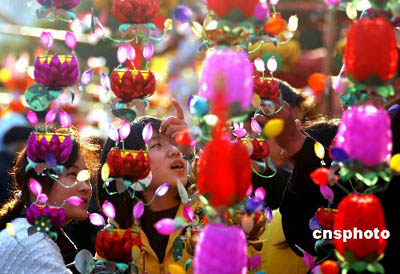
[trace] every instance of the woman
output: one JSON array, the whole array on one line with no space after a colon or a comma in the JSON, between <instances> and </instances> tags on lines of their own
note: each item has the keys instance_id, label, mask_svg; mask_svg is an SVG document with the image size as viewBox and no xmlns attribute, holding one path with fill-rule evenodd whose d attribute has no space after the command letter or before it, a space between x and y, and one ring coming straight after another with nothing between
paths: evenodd
<instances>
[{"instance_id":1,"label":"woman","mask_svg":"<svg viewBox=\"0 0 400 274\"><path fill-rule=\"evenodd\" d=\"M180 238L182 230L169 236L159 235L153 225L161 219L168 218L183 217L183 204L180 200L177 187L178 180L185 186L187 185L187 162L183 157L183 152L190 152L190 147L180 147L173 141L177 133L187 127L183 117L183 112L180 106L174 101L175 107L178 113L177 117L169 117L163 121L152 117L141 117L132 125L130 135L124 141L124 149L129 150L145 150L146 145L142 137L143 128L150 122L154 133L147 145L152 179L145 192L138 192L142 200L147 204L152 198L157 188L164 183L170 184L170 190L164 195L156 199L145 207L144 213L140 219L140 233L142 244L142 255L137 261L139 270L154 274L171 272L170 264L179 264L183 267L190 256L184 249L178 257L172 246L182 243ZM136 228L132 214L132 209L137 201L132 199L126 191L119 194L109 195L103 187L103 182L99 179L98 196L101 205L106 199L113 204L116 212L115 220L121 229ZM104 148L101 163L105 163L111 148L115 147L115 142L109 139ZM195 203L192 208L195 213L199 206Z\"/></svg>"},{"instance_id":2,"label":"woman","mask_svg":"<svg viewBox=\"0 0 400 274\"><path fill-rule=\"evenodd\" d=\"M65 211L65 221L58 225L62 226L73 220L82 220L88 217L87 209L92 193L92 188L89 180L77 183L77 176L80 171L89 168L92 172L98 161L94 146L84 142L80 141L76 131L72 130L71 136L72 140L72 150L64 165L66 171L64 175L60 174L57 183L47 175L38 175L34 169L28 169L27 148L23 149L19 155L12 171L14 193L14 197L5 204L0 210L0 268L2 273L71 273L64 264L63 255L69 255L77 249L60 228L58 232L57 243L42 233L32 233L32 227L26 217L28 208L36 199L30 190L29 185L30 179L34 179L42 185L42 193L47 195L47 206L62 206L65 200L72 196L77 196L83 200L82 205L76 206L66 203L63 207ZM58 134L69 134L64 130L59 130Z\"/></svg>"}]
</instances>

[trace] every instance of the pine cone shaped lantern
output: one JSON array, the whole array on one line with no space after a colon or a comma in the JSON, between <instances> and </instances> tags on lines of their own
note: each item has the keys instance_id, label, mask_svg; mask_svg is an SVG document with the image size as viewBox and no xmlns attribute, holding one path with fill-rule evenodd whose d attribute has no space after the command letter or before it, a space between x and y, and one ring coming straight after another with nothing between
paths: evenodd
<instances>
[{"instance_id":1,"label":"pine cone shaped lantern","mask_svg":"<svg viewBox=\"0 0 400 274\"><path fill-rule=\"evenodd\" d=\"M342 149L350 159L356 159L368 166L372 166L390 161L392 149L392 143L391 120L385 109L369 104L361 106L354 106L344 112L342 116L342 120L337 133L333 147Z\"/></svg>"},{"instance_id":2,"label":"pine cone shaped lantern","mask_svg":"<svg viewBox=\"0 0 400 274\"><path fill-rule=\"evenodd\" d=\"M147 23L152 21L157 14L159 7L158 0L114 0L113 5L112 11L117 20L124 23Z\"/></svg>"},{"instance_id":3,"label":"pine cone shaped lantern","mask_svg":"<svg viewBox=\"0 0 400 274\"><path fill-rule=\"evenodd\" d=\"M242 274L247 273L247 264L248 260L247 255L247 246L245 233L240 229L235 226L226 226L223 224L215 224L206 225L199 235L195 249L194 264L194 274L201 274L217 273L222 274Z\"/></svg>"},{"instance_id":4,"label":"pine cone shaped lantern","mask_svg":"<svg viewBox=\"0 0 400 274\"><path fill-rule=\"evenodd\" d=\"M381 204L378 198L371 194L366 195L362 194L350 194L339 203L337 214L334 221L333 229L342 231L347 230L354 232L354 228L361 230L363 234L362 238L357 234L357 238L353 237L344 241L343 237L339 239L334 238L333 242L336 249L340 255L344 256L346 260L354 260L354 256L359 260L374 261L383 253L386 247L386 240L382 236L382 231L386 229L384 214ZM369 230L373 232L375 228L379 230L377 240L374 236L369 239L365 237L365 231ZM348 252L351 252L353 256L349 255Z\"/></svg>"},{"instance_id":5,"label":"pine cone shaped lantern","mask_svg":"<svg viewBox=\"0 0 400 274\"><path fill-rule=\"evenodd\" d=\"M200 161L197 184L200 194L204 195L208 198L211 205L215 207L229 207L245 198L247 190L251 183L251 169L250 160L246 146L238 141L231 142L220 137L217 137L208 143L200 157Z\"/></svg>"},{"instance_id":6,"label":"pine cone shaped lantern","mask_svg":"<svg viewBox=\"0 0 400 274\"><path fill-rule=\"evenodd\" d=\"M383 83L393 78L397 72L398 64L398 53L396 43L396 39L393 26L389 21L381 17L373 19L365 18L357 22L352 24L347 34L347 39L344 54L344 62L346 71L351 74L356 81L361 82L369 80L373 80L374 83L378 82Z\"/></svg>"}]
</instances>

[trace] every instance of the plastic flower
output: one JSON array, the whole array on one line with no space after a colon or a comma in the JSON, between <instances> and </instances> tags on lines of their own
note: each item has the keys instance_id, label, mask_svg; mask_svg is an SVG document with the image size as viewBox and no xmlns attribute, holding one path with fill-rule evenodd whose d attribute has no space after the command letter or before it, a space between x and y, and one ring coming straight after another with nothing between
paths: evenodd
<instances>
[{"instance_id":1,"label":"plastic flower","mask_svg":"<svg viewBox=\"0 0 400 274\"><path fill-rule=\"evenodd\" d=\"M248 58L245 52L228 49L226 50L216 50L214 53L207 57L203 65L203 69L199 84L199 95L213 102L220 96L223 104L227 107L234 103L240 104L241 108L244 110L250 106L253 94L253 67Z\"/></svg>"},{"instance_id":2,"label":"plastic flower","mask_svg":"<svg viewBox=\"0 0 400 274\"><path fill-rule=\"evenodd\" d=\"M112 11L117 20L121 22L128 23L146 23L151 21L157 15L158 11L158 0L114 0L113 5Z\"/></svg>"},{"instance_id":3,"label":"plastic flower","mask_svg":"<svg viewBox=\"0 0 400 274\"><path fill-rule=\"evenodd\" d=\"M280 91L279 84L275 81L276 80L259 77L254 77L254 93L255 93L260 96L263 100L269 100L276 101L279 97L281 93Z\"/></svg>"},{"instance_id":4,"label":"plastic flower","mask_svg":"<svg viewBox=\"0 0 400 274\"><path fill-rule=\"evenodd\" d=\"M44 232L48 232L52 226L59 228L63 226L66 220L66 216L64 208L60 207L53 207L45 206L45 207L32 203L26 212L26 216L27 220L30 224L35 226L37 231ZM46 226L48 228L46 231Z\"/></svg>"},{"instance_id":5,"label":"plastic flower","mask_svg":"<svg viewBox=\"0 0 400 274\"><path fill-rule=\"evenodd\" d=\"M251 172L250 160L247 149L242 143L237 141L232 142L218 137L209 142L201 155L197 184L200 194L207 196L211 205L215 207L228 207L242 200L246 197L246 192L251 183Z\"/></svg>"},{"instance_id":6,"label":"plastic flower","mask_svg":"<svg viewBox=\"0 0 400 274\"><path fill-rule=\"evenodd\" d=\"M107 163L109 167L110 171L110 175L115 178L126 178L133 182L146 178L150 172L150 162L147 153L143 151L133 151L121 150L118 148L113 148L109 153L107 159Z\"/></svg>"},{"instance_id":7,"label":"plastic flower","mask_svg":"<svg viewBox=\"0 0 400 274\"><path fill-rule=\"evenodd\" d=\"M111 88L116 96L126 102L133 100L133 99L144 98L151 96L155 90L156 81L153 73L149 71L125 70L127 69L121 70L117 69L112 72L111 77Z\"/></svg>"},{"instance_id":8,"label":"plastic flower","mask_svg":"<svg viewBox=\"0 0 400 274\"><path fill-rule=\"evenodd\" d=\"M64 9L68 10L73 8L79 5L80 4L80 0L41 0L37 0L38 3L44 6L48 7L53 6L60 9Z\"/></svg>"},{"instance_id":9,"label":"plastic flower","mask_svg":"<svg viewBox=\"0 0 400 274\"><path fill-rule=\"evenodd\" d=\"M32 161L37 163L46 161L46 157L49 158L49 155L54 158L57 164L61 164L65 163L68 159L70 155L72 148L72 140L70 136L64 135L58 135L54 133L50 133L42 134L33 132L30 136L27 142L27 157Z\"/></svg>"},{"instance_id":10,"label":"plastic flower","mask_svg":"<svg viewBox=\"0 0 400 274\"><path fill-rule=\"evenodd\" d=\"M359 82L365 81L374 76L378 78L381 82L385 82L393 78L397 71L398 65L398 54L394 29L390 22L382 17L372 19L365 18L352 24L347 34L345 50L344 51L344 62L346 70Z\"/></svg>"},{"instance_id":11,"label":"plastic flower","mask_svg":"<svg viewBox=\"0 0 400 274\"><path fill-rule=\"evenodd\" d=\"M66 87L74 86L78 82L79 78L79 68L77 60L74 55L70 56L58 55L50 55L45 57L37 57L34 66L34 75L36 82L45 86L53 90L59 90Z\"/></svg>"},{"instance_id":12,"label":"plastic flower","mask_svg":"<svg viewBox=\"0 0 400 274\"><path fill-rule=\"evenodd\" d=\"M357 159L368 166L372 166L383 163L390 160L392 149L392 142L391 121L389 116L383 108L368 104L361 106L354 106L344 112L342 116L342 120L337 133L333 147L342 149L350 159Z\"/></svg>"},{"instance_id":13,"label":"plastic flower","mask_svg":"<svg viewBox=\"0 0 400 274\"><path fill-rule=\"evenodd\" d=\"M233 226L227 226L215 223L206 226L201 232L197 239L197 243L195 247L194 266L194 273L197 274L220 273L247 273L247 265L248 261L247 252L247 246L245 233L237 227Z\"/></svg>"},{"instance_id":14,"label":"plastic flower","mask_svg":"<svg viewBox=\"0 0 400 274\"><path fill-rule=\"evenodd\" d=\"M247 1L237 0L208 0L206 4L208 8L214 11L217 16L235 21L239 21L247 19L253 16L255 12L256 7L260 0L251 0Z\"/></svg>"},{"instance_id":15,"label":"plastic flower","mask_svg":"<svg viewBox=\"0 0 400 274\"><path fill-rule=\"evenodd\" d=\"M371 194L366 195L360 194L351 194L344 198L339 204L337 214L335 218L333 229L342 231L347 230L353 231L353 227L363 231L369 230L373 231L376 227L381 232L386 229L384 214L380 201L377 197ZM354 237L344 242L343 238L333 240L333 243L336 249L342 256L346 256L346 250L350 251L355 256L359 259L362 259L368 256L378 257L379 255L383 253L386 247L386 240L379 236L379 240L374 237L367 239L364 237L355 239Z\"/></svg>"},{"instance_id":16,"label":"plastic flower","mask_svg":"<svg viewBox=\"0 0 400 274\"><path fill-rule=\"evenodd\" d=\"M99 256L109 261L121 262L128 263L132 261L132 247L136 246L141 248L142 242L140 236L135 232L131 230L114 229L110 230L102 230L97 233L95 248Z\"/></svg>"}]
</instances>

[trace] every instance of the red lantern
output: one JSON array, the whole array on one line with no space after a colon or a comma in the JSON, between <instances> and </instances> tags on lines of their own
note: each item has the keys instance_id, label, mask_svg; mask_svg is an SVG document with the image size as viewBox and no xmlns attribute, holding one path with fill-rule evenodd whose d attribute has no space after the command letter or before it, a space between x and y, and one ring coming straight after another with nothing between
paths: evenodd
<instances>
[{"instance_id":1,"label":"red lantern","mask_svg":"<svg viewBox=\"0 0 400 274\"><path fill-rule=\"evenodd\" d=\"M279 85L275 80L262 77L254 77L254 93L258 94L263 100L270 100L275 101L279 98L280 94L280 90Z\"/></svg>"},{"instance_id":2,"label":"red lantern","mask_svg":"<svg viewBox=\"0 0 400 274\"><path fill-rule=\"evenodd\" d=\"M275 36L282 32L285 29L286 25L286 21L278 14L269 18L269 19L265 25L263 30L273 36Z\"/></svg>"},{"instance_id":3,"label":"red lantern","mask_svg":"<svg viewBox=\"0 0 400 274\"><path fill-rule=\"evenodd\" d=\"M207 3L207 7L215 12L215 14L222 18L223 18L232 12L239 11L241 12L241 18L239 19L247 19L253 16L256 7L259 2L259 0L249 0L245 1L241 0L208 0Z\"/></svg>"},{"instance_id":4,"label":"red lantern","mask_svg":"<svg viewBox=\"0 0 400 274\"><path fill-rule=\"evenodd\" d=\"M315 216L318 220L322 228L328 230L332 230L333 228L334 221L337 211L336 209L328 208L319 208L315 214Z\"/></svg>"},{"instance_id":5,"label":"red lantern","mask_svg":"<svg viewBox=\"0 0 400 274\"><path fill-rule=\"evenodd\" d=\"M371 194L350 194L339 203L337 215L336 215L333 229L342 231L347 230L351 230L354 234L354 227L363 232L362 239L359 235L355 238L353 233L353 237L345 242L343 238L338 239L334 238L333 242L336 249L346 260L346 250L350 251L353 255L359 259L374 260L383 253L386 247L386 240L381 237L381 232L386 229L384 214L381 204L378 198ZM367 239L364 232L368 230L373 231L375 228L379 230L378 239L374 239L374 234L371 239ZM372 256L372 258L367 259L367 257Z\"/></svg>"},{"instance_id":6,"label":"red lantern","mask_svg":"<svg viewBox=\"0 0 400 274\"><path fill-rule=\"evenodd\" d=\"M200 194L205 195L208 199L211 205L215 207L228 207L240 201L246 197L246 192L251 183L251 176L252 172L247 148L241 143L237 141L232 142L217 136L207 144L200 158L200 163L197 184Z\"/></svg>"},{"instance_id":7,"label":"red lantern","mask_svg":"<svg viewBox=\"0 0 400 274\"><path fill-rule=\"evenodd\" d=\"M314 183L318 185L324 185L328 184L329 180L329 169L325 168L318 168L310 174L310 176Z\"/></svg>"},{"instance_id":8,"label":"red lantern","mask_svg":"<svg viewBox=\"0 0 400 274\"><path fill-rule=\"evenodd\" d=\"M385 82L394 77L397 71L398 61L398 54L394 29L390 22L383 18L379 18L371 19L365 18L352 24L347 34L347 40L344 52L344 62L346 71L350 73L357 81L361 82L367 80L373 76L378 77L381 82Z\"/></svg>"},{"instance_id":9,"label":"red lantern","mask_svg":"<svg viewBox=\"0 0 400 274\"><path fill-rule=\"evenodd\" d=\"M325 83L327 79L326 75L322 73L314 73L310 75L307 82L310 87L314 92L317 98L318 96L318 99L321 95L325 87Z\"/></svg>"},{"instance_id":10,"label":"red lantern","mask_svg":"<svg viewBox=\"0 0 400 274\"><path fill-rule=\"evenodd\" d=\"M266 140L262 138L257 138L252 140L253 149L253 153L251 155L251 159L256 160L262 160L266 158L269 154L269 146Z\"/></svg>"},{"instance_id":11,"label":"red lantern","mask_svg":"<svg viewBox=\"0 0 400 274\"><path fill-rule=\"evenodd\" d=\"M158 11L158 0L114 0L113 5L112 11L117 20L124 23L147 23L153 20L153 18L157 15Z\"/></svg>"},{"instance_id":12,"label":"red lantern","mask_svg":"<svg viewBox=\"0 0 400 274\"><path fill-rule=\"evenodd\" d=\"M126 178L133 182L143 179L147 177L150 171L150 162L147 153L141 150L140 151L126 150L121 150L118 148L112 148L107 157L107 163L110 169L110 175L115 178Z\"/></svg>"},{"instance_id":13,"label":"red lantern","mask_svg":"<svg viewBox=\"0 0 400 274\"><path fill-rule=\"evenodd\" d=\"M132 261L132 247L137 246L141 249L142 243L140 236L135 232L131 230L114 229L110 230L102 230L97 233L95 248L99 256L109 261L121 262L128 263Z\"/></svg>"},{"instance_id":14,"label":"red lantern","mask_svg":"<svg viewBox=\"0 0 400 274\"><path fill-rule=\"evenodd\" d=\"M327 260L321 264L320 269L321 273L324 274L338 274L340 269L340 268L336 262L332 260Z\"/></svg>"},{"instance_id":15,"label":"red lantern","mask_svg":"<svg viewBox=\"0 0 400 274\"><path fill-rule=\"evenodd\" d=\"M143 71L123 69L114 69L111 75L111 88L116 96L121 99L125 102L128 102L134 99L150 97L154 93L156 81L154 75L151 71Z\"/></svg>"}]
</instances>

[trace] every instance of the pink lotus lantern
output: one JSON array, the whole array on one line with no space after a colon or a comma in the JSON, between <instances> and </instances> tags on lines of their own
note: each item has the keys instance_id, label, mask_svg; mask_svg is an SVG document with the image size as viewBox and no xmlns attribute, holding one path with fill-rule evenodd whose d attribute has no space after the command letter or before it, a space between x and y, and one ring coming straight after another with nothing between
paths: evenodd
<instances>
[{"instance_id":1,"label":"pink lotus lantern","mask_svg":"<svg viewBox=\"0 0 400 274\"><path fill-rule=\"evenodd\" d=\"M383 108L369 104L361 106L354 106L344 112L342 117L342 121L339 127L335 142L334 148L338 148L344 151L350 159L357 159L369 167L389 161L391 157L392 147L391 121L389 116Z\"/></svg>"},{"instance_id":2,"label":"pink lotus lantern","mask_svg":"<svg viewBox=\"0 0 400 274\"><path fill-rule=\"evenodd\" d=\"M200 233L195 249L194 266L194 274L201 274L217 273L222 274L241 274L247 273L247 264L248 262L246 237L244 231L235 226L227 226L223 224L214 223L206 226Z\"/></svg>"},{"instance_id":3,"label":"pink lotus lantern","mask_svg":"<svg viewBox=\"0 0 400 274\"><path fill-rule=\"evenodd\" d=\"M217 50L205 60L201 77L199 83L200 88L199 93L200 96L213 102L216 100L218 95L222 95L225 105L230 105L234 103L239 103L243 111L250 106L253 94L253 67L244 51L227 50Z\"/></svg>"}]
</instances>

